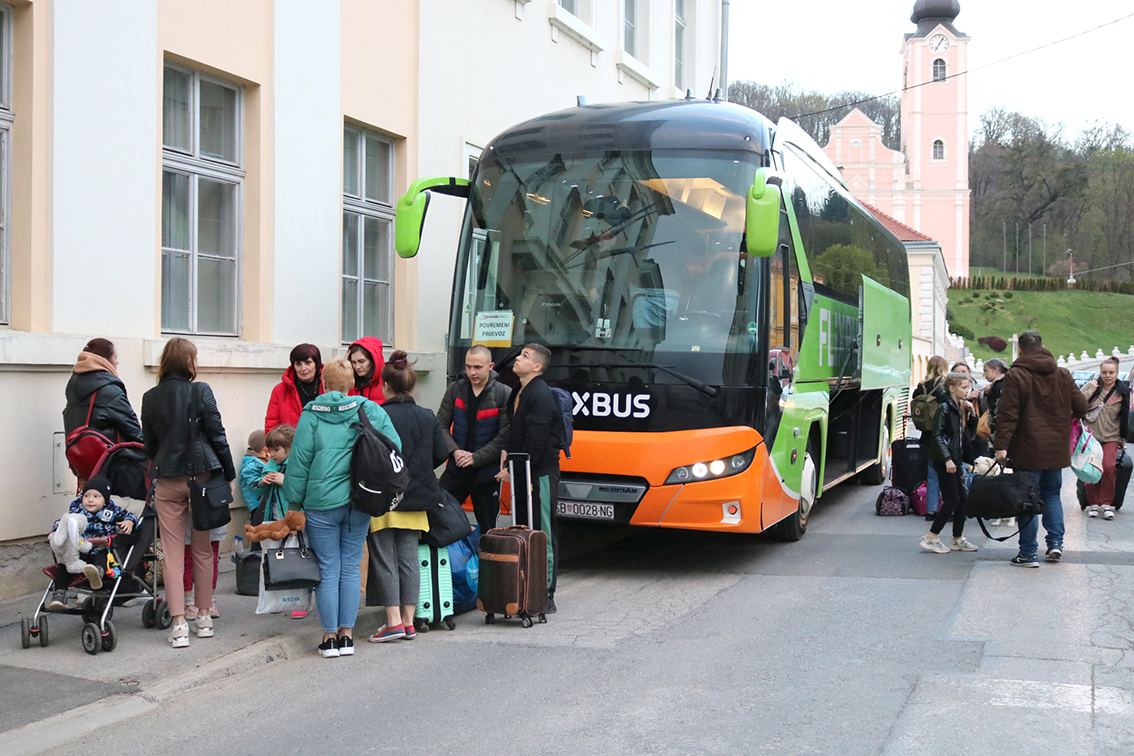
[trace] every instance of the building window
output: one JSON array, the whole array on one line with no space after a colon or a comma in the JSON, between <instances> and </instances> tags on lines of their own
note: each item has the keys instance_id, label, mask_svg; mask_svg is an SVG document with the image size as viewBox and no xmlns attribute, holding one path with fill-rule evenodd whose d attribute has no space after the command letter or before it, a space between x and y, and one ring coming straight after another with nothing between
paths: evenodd
<instances>
[{"instance_id":1,"label":"building window","mask_svg":"<svg viewBox=\"0 0 1134 756\"><path fill-rule=\"evenodd\" d=\"M684 0L675 0L675 27L674 50L674 85L678 90L686 88L686 47L687 25Z\"/></svg>"},{"instance_id":2,"label":"building window","mask_svg":"<svg viewBox=\"0 0 1134 756\"><path fill-rule=\"evenodd\" d=\"M163 155L161 237L161 315L162 331L237 336L239 329L239 299L242 185L245 173L242 167L242 89L234 84L187 69L167 64L164 71L163 102Z\"/></svg>"},{"instance_id":3,"label":"building window","mask_svg":"<svg viewBox=\"0 0 1134 756\"><path fill-rule=\"evenodd\" d=\"M942 59L939 58L934 60L932 66L932 79L934 82L943 81L946 79L946 62Z\"/></svg>"},{"instance_id":4,"label":"building window","mask_svg":"<svg viewBox=\"0 0 1134 756\"><path fill-rule=\"evenodd\" d=\"M637 0L624 0L623 37L623 44L625 52L634 57L638 57L637 35L638 33Z\"/></svg>"},{"instance_id":5,"label":"building window","mask_svg":"<svg viewBox=\"0 0 1134 756\"><path fill-rule=\"evenodd\" d=\"M394 151L392 141L375 133L347 125L344 129L344 180L342 260L342 305L341 336L343 343L350 343L364 336L375 336L389 343L393 334L393 306L392 287L394 208Z\"/></svg>"},{"instance_id":6,"label":"building window","mask_svg":"<svg viewBox=\"0 0 1134 756\"><path fill-rule=\"evenodd\" d=\"M558 0L558 4L567 11L577 16L579 15L579 0Z\"/></svg>"},{"instance_id":7,"label":"building window","mask_svg":"<svg viewBox=\"0 0 1134 756\"><path fill-rule=\"evenodd\" d=\"M932 155L934 160L943 160L945 157L945 150L943 140L934 140L932 148Z\"/></svg>"}]
</instances>

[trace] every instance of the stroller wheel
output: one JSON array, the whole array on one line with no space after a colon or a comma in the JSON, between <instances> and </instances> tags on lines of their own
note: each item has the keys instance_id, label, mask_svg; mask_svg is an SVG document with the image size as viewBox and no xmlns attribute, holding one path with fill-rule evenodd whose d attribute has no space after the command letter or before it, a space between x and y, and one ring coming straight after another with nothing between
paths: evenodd
<instances>
[{"instance_id":1,"label":"stroller wheel","mask_svg":"<svg viewBox=\"0 0 1134 756\"><path fill-rule=\"evenodd\" d=\"M159 599L158 602L159 606L158 613L158 626L162 629L169 629L172 625L172 616L169 609L168 603Z\"/></svg>"},{"instance_id":2,"label":"stroller wheel","mask_svg":"<svg viewBox=\"0 0 1134 756\"><path fill-rule=\"evenodd\" d=\"M48 618L45 616L40 616L39 621L38 634L41 647L47 647L49 642L48 629Z\"/></svg>"},{"instance_id":3,"label":"stroller wheel","mask_svg":"<svg viewBox=\"0 0 1134 756\"><path fill-rule=\"evenodd\" d=\"M82 629L81 637L84 650L89 654L93 655L97 654L101 647L101 634L97 625L93 623L85 623Z\"/></svg>"},{"instance_id":4,"label":"stroller wheel","mask_svg":"<svg viewBox=\"0 0 1134 756\"><path fill-rule=\"evenodd\" d=\"M114 650L117 644L117 640L116 629L111 621L107 620L105 624L105 631L101 636L101 647L103 651L110 652Z\"/></svg>"},{"instance_id":5,"label":"stroller wheel","mask_svg":"<svg viewBox=\"0 0 1134 756\"><path fill-rule=\"evenodd\" d=\"M150 599L144 604L141 617L143 626L148 629L156 627L158 620L157 599Z\"/></svg>"},{"instance_id":6,"label":"stroller wheel","mask_svg":"<svg viewBox=\"0 0 1134 756\"><path fill-rule=\"evenodd\" d=\"M31 635L30 631L31 625L31 619L26 617L21 619L21 644L23 649L28 649L31 645Z\"/></svg>"}]
</instances>

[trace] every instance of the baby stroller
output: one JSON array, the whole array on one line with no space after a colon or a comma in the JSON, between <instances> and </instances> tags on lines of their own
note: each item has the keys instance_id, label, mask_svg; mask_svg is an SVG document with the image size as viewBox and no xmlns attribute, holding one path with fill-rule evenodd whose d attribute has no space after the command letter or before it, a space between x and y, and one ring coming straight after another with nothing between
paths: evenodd
<instances>
[{"instance_id":1,"label":"baby stroller","mask_svg":"<svg viewBox=\"0 0 1134 756\"><path fill-rule=\"evenodd\" d=\"M95 546L108 549L118 563L117 572L97 590L92 588L84 575L77 575L66 589L66 609L48 610L47 600L54 588L57 565L53 564L43 569L49 583L33 616L22 620L21 627L22 648L29 648L34 637L43 648L49 644L48 614L82 615L84 623L81 634L83 649L90 654L114 650L117 644L117 635L112 619L114 609L144 598L141 623L148 628L169 628L172 622L167 603L157 597L156 569L151 570L155 579L148 585L136 575L153 566L146 562L153 558L150 550L156 531L156 513L152 507L152 483L145 474L147 464L140 443L124 442L110 447L96 466L92 476L100 471L110 479L112 495L147 500L138 524L131 534L91 540Z\"/></svg>"}]
</instances>

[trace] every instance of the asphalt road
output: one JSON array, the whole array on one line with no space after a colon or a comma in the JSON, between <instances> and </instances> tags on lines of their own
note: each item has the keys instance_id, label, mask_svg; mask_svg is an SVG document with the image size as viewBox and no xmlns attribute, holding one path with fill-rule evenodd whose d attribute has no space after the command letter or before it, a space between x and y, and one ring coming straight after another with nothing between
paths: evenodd
<instances>
[{"instance_id":1,"label":"asphalt road","mask_svg":"<svg viewBox=\"0 0 1134 756\"><path fill-rule=\"evenodd\" d=\"M768 539L671 531L564 529L568 553L557 596L560 613L529 630L511 622L487 627L477 613L459 616L456 631L435 630L410 643L360 644L355 657L324 661L313 652L319 636L314 621L279 625L295 648L284 662L252 665L235 676L187 690L144 680L140 694L104 697L109 725L59 743L30 739L58 754L139 754L193 752L211 754L497 753L990 754L1134 754L1134 520L1123 512L1112 523L1080 516L1069 479L1064 489L1068 527L1065 562L1032 570L1009 566L1014 547L987 543L972 522L968 534L982 551L934 556L916 547L927 524L918 518L878 518L872 510L878 488L846 484L824 495L802 542L784 545ZM134 643L148 670L173 652L149 635ZM62 715L55 731L61 740L75 731L75 716ZM360 632L379 624L375 609L360 616ZM40 685L54 691L57 681L44 676ZM97 684L116 682L106 670Z\"/></svg>"}]
</instances>

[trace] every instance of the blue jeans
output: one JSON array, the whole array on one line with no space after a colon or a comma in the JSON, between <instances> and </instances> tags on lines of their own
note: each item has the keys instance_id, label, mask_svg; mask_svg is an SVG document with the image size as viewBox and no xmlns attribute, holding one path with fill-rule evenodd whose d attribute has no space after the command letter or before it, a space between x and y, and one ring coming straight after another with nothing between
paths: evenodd
<instances>
[{"instance_id":1,"label":"blue jeans","mask_svg":"<svg viewBox=\"0 0 1134 756\"><path fill-rule=\"evenodd\" d=\"M328 510L307 510L306 541L315 552L321 573L321 581L315 590L316 603L324 633L335 633L341 628L353 628L357 617L361 591L360 564L363 550L370 524L370 516L347 505Z\"/></svg>"},{"instance_id":2,"label":"blue jeans","mask_svg":"<svg viewBox=\"0 0 1134 756\"><path fill-rule=\"evenodd\" d=\"M941 500L940 483L937 472L932 461L928 466L926 483L927 493L926 503L927 507L927 514L933 514L938 511Z\"/></svg>"},{"instance_id":3,"label":"blue jeans","mask_svg":"<svg viewBox=\"0 0 1134 756\"><path fill-rule=\"evenodd\" d=\"M1060 495L1063 470L1058 468L1033 471L1044 506L1042 518L1048 548L1062 547L1065 530L1063 508ZM1020 519L1019 556L1027 558L1036 557L1038 549L1037 541L1039 522L1037 517L1031 517L1026 523Z\"/></svg>"}]
</instances>

